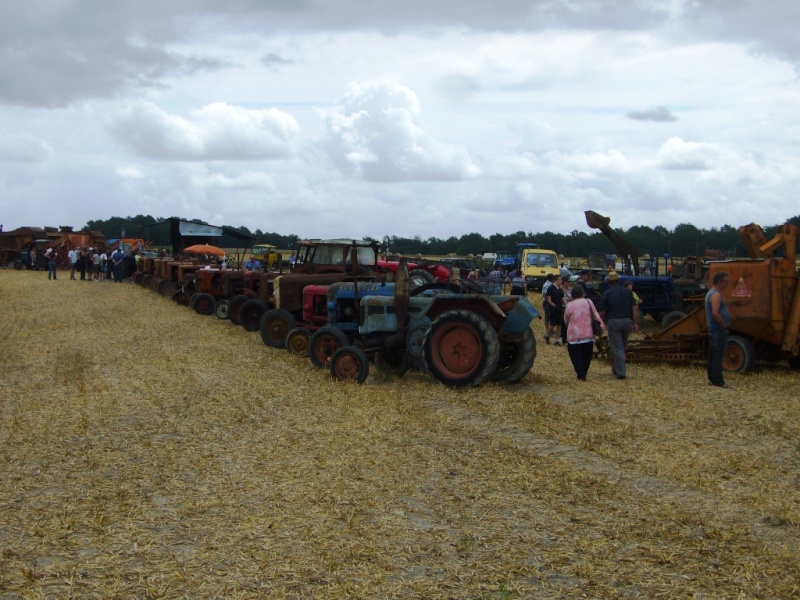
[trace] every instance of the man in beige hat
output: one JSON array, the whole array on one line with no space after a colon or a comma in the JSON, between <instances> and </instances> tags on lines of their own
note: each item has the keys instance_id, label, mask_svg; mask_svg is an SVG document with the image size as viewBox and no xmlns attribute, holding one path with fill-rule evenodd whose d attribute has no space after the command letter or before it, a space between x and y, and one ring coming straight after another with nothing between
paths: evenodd
<instances>
[{"instance_id":1,"label":"man in beige hat","mask_svg":"<svg viewBox=\"0 0 800 600\"><path fill-rule=\"evenodd\" d=\"M636 330L639 317L637 305L630 290L620 284L620 276L618 272L611 270L607 277L609 287L603 295L598 308L607 328L612 359L612 374L618 379L627 379L625 347L630 333Z\"/></svg>"}]
</instances>

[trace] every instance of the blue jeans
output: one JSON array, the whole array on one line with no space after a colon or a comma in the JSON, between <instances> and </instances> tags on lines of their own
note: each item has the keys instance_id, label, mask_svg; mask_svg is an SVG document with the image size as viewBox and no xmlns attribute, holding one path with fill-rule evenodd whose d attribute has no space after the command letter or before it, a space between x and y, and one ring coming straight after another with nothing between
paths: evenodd
<instances>
[{"instance_id":1,"label":"blue jeans","mask_svg":"<svg viewBox=\"0 0 800 600\"><path fill-rule=\"evenodd\" d=\"M709 331L709 341L707 363L707 372L709 382L716 386L720 386L725 384L723 373L723 361L728 338L728 332L724 329L715 329Z\"/></svg>"},{"instance_id":2,"label":"blue jeans","mask_svg":"<svg viewBox=\"0 0 800 600\"><path fill-rule=\"evenodd\" d=\"M57 267L57 264L55 260L49 260L48 263L48 279L57 279L56 271Z\"/></svg>"}]
</instances>

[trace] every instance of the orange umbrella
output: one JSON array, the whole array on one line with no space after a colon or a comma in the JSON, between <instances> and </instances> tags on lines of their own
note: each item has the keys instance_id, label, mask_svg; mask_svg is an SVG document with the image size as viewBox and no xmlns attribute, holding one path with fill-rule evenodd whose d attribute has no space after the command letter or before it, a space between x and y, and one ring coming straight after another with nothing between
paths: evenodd
<instances>
[{"instance_id":1,"label":"orange umbrella","mask_svg":"<svg viewBox=\"0 0 800 600\"><path fill-rule=\"evenodd\" d=\"M192 252L202 254L207 254L219 256L223 256L226 255L226 251L216 246L204 244L197 244L184 248L183 252Z\"/></svg>"}]
</instances>

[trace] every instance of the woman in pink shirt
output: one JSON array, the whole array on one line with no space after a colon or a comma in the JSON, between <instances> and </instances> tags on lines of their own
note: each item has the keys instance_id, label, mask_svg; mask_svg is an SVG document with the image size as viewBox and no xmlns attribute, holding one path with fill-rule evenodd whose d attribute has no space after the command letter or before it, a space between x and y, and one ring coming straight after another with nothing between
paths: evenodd
<instances>
[{"instance_id":1,"label":"woman in pink shirt","mask_svg":"<svg viewBox=\"0 0 800 600\"><path fill-rule=\"evenodd\" d=\"M572 290L572 300L567 304L564 314L564 321L567 328L567 345L569 355L578 379L585 382L592 358L594 341L595 337L592 328L592 319L599 321L603 330L606 328L593 303L584 296L584 292L582 286L574 286Z\"/></svg>"}]
</instances>

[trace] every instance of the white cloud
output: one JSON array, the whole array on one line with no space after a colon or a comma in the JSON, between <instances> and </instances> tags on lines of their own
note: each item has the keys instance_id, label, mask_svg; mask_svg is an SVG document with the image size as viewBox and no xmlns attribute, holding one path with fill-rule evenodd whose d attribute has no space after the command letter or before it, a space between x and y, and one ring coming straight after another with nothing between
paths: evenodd
<instances>
[{"instance_id":1,"label":"white cloud","mask_svg":"<svg viewBox=\"0 0 800 600\"><path fill-rule=\"evenodd\" d=\"M11 133L13 134L0 135L0 161L19 162L39 162L48 158L53 153L53 148L44 140L35 136L24 133Z\"/></svg>"},{"instance_id":2,"label":"white cloud","mask_svg":"<svg viewBox=\"0 0 800 600\"><path fill-rule=\"evenodd\" d=\"M291 142L298 129L296 120L286 113L275 109L259 110L249 110L222 103L212 103L192 112L190 118L169 114L151 102L139 101L129 105L114 119L109 128L110 133L120 142L128 146L142 156L156 160L263 160L287 158L291 153Z\"/></svg>"},{"instance_id":3,"label":"white cloud","mask_svg":"<svg viewBox=\"0 0 800 600\"><path fill-rule=\"evenodd\" d=\"M424 131L420 121L421 111L419 102L414 92L396 82L384 81L363 84L351 83L344 95L333 108L321 111L327 126L326 146L333 162L345 172L351 172L368 181L379 182L420 181L454 181L478 176L479 171L466 151L438 141Z\"/></svg>"}]
</instances>

